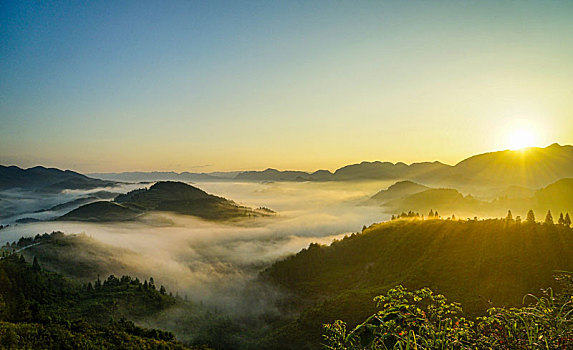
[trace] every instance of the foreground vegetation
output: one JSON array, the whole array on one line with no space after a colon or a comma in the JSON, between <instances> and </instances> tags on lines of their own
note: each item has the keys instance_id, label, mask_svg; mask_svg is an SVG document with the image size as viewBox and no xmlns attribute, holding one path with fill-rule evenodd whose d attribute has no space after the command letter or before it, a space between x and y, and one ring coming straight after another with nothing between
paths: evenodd
<instances>
[{"instance_id":1,"label":"foreground vegetation","mask_svg":"<svg viewBox=\"0 0 573 350\"><path fill-rule=\"evenodd\" d=\"M532 304L519 308L490 308L485 316L472 321L465 318L460 303L450 303L443 295L434 294L428 287L412 292L401 286L389 290L386 294L375 298L379 311L349 332L345 322L338 320L332 324L325 325L324 348L334 350L375 349L540 349L573 349L573 280L570 274L563 274L559 277L565 285L559 295L554 295L552 289L546 290L541 297L527 295Z\"/></svg>"}]
</instances>

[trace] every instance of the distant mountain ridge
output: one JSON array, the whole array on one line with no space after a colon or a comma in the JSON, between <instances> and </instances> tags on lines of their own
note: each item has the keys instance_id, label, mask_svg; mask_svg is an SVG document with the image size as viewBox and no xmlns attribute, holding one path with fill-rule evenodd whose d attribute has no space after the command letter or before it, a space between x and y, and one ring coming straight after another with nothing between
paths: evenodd
<instances>
[{"instance_id":1,"label":"distant mountain ridge","mask_svg":"<svg viewBox=\"0 0 573 350\"><path fill-rule=\"evenodd\" d=\"M117 183L113 181L107 181L91 178L82 174L69 170L62 170L54 168L47 168L40 166L24 169L14 166L4 166L0 165L0 190L5 190L15 188L20 188L28 190L55 191L60 191L66 189L91 189L101 187L111 187L116 185Z\"/></svg>"},{"instance_id":2,"label":"distant mountain ridge","mask_svg":"<svg viewBox=\"0 0 573 350\"><path fill-rule=\"evenodd\" d=\"M231 179L241 172L230 172L197 173L185 172L178 173L172 171L166 172L161 172L157 171L149 172L137 172L105 173L90 173L89 176L106 180L120 181L139 182L170 181L197 181L220 180Z\"/></svg>"},{"instance_id":3,"label":"distant mountain ridge","mask_svg":"<svg viewBox=\"0 0 573 350\"><path fill-rule=\"evenodd\" d=\"M198 181L352 181L375 180L410 180L430 185L447 186L461 186L469 184L482 185L480 184L507 186L514 185L537 188L546 186L562 178L573 177L573 146L569 145L562 146L556 143L544 148L532 147L521 150L508 150L479 154L465 159L453 166L437 162L421 162L408 165L401 162L396 163L376 161L346 165L333 172L326 170L311 172L289 170L283 171L270 168L260 171L245 171L202 173L150 172L104 173L88 174L99 179L91 178L75 172L37 167L28 169L0 166L0 190L10 188L31 186L56 189L81 189L98 187L118 181Z\"/></svg>"},{"instance_id":4,"label":"distant mountain ridge","mask_svg":"<svg viewBox=\"0 0 573 350\"><path fill-rule=\"evenodd\" d=\"M533 147L520 150L506 150L475 155L460 162L448 170L432 174L428 179L452 184L465 183L488 184L492 183L505 184L519 184L524 186L537 187L545 186L562 178L573 177L573 146L569 145L562 146L555 143L545 148Z\"/></svg>"},{"instance_id":5,"label":"distant mountain ridge","mask_svg":"<svg viewBox=\"0 0 573 350\"><path fill-rule=\"evenodd\" d=\"M407 165L400 162L396 163L375 161L348 165L338 169L333 173L323 169L313 173L297 171L280 171L270 168L263 171L254 171L242 172L236 176L234 180L261 181L345 181L368 180L412 180L429 184L454 186L470 184L507 185L517 185L531 187L543 187L562 178L573 177L573 146L568 145L562 146L556 143L544 148L532 147L521 150L507 150L480 154L468 158L452 166L437 162L424 162Z\"/></svg>"},{"instance_id":6,"label":"distant mountain ridge","mask_svg":"<svg viewBox=\"0 0 573 350\"><path fill-rule=\"evenodd\" d=\"M146 181L169 180L193 181L332 181L395 180L410 180L432 185L451 186L473 184L504 185L516 185L528 187L542 187L566 177L573 177L573 146L554 144L544 148L532 147L521 150L507 150L478 154L465 159L453 166L436 161L407 164L400 162L395 163L376 161L346 165L332 172L328 170L319 170L312 172L289 170L282 171L270 168L260 171L247 171L202 173L148 172L110 173L95 173L89 175L104 179L130 181Z\"/></svg>"}]
</instances>

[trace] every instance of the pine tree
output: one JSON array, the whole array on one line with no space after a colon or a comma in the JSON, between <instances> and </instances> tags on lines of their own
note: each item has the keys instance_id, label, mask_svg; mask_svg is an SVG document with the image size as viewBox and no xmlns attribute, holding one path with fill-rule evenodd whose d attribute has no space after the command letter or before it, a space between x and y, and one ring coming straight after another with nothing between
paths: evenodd
<instances>
[{"instance_id":1,"label":"pine tree","mask_svg":"<svg viewBox=\"0 0 573 350\"><path fill-rule=\"evenodd\" d=\"M438 211L435 211L434 216L437 220L439 217Z\"/></svg>"},{"instance_id":2,"label":"pine tree","mask_svg":"<svg viewBox=\"0 0 573 350\"><path fill-rule=\"evenodd\" d=\"M433 218L434 217L434 213L433 210L430 210L429 215L428 213L428 217Z\"/></svg>"},{"instance_id":3,"label":"pine tree","mask_svg":"<svg viewBox=\"0 0 573 350\"><path fill-rule=\"evenodd\" d=\"M94 289L91 282L88 282L87 287L88 288L86 288L88 292L93 292Z\"/></svg>"},{"instance_id":4,"label":"pine tree","mask_svg":"<svg viewBox=\"0 0 573 350\"><path fill-rule=\"evenodd\" d=\"M535 215L533 211L534 210L529 210L527 214L526 221L529 223L535 223Z\"/></svg>"},{"instance_id":5,"label":"pine tree","mask_svg":"<svg viewBox=\"0 0 573 350\"><path fill-rule=\"evenodd\" d=\"M513 218L511 210L508 210L507 216L506 217L506 221L509 222L513 221Z\"/></svg>"},{"instance_id":6,"label":"pine tree","mask_svg":"<svg viewBox=\"0 0 573 350\"><path fill-rule=\"evenodd\" d=\"M561 212L558 220L558 224L560 225L564 225L565 223L564 217L562 212Z\"/></svg>"},{"instance_id":7,"label":"pine tree","mask_svg":"<svg viewBox=\"0 0 573 350\"><path fill-rule=\"evenodd\" d=\"M548 210L544 223L549 225L553 225L554 223L552 215L550 210Z\"/></svg>"},{"instance_id":8,"label":"pine tree","mask_svg":"<svg viewBox=\"0 0 573 350\"><path fill-rule=\"evenodd\" d=\"M571 220L569 214L570 213L566 213L566 215L564 219L564 224L569 227L570 225L571 227Z\"/></svg>"},{"instance_id":9,"label":"pine tree","mask_svg":"<svg viewBox=\"0 0 573 350\"><path fill-rule=\"evenodd\" d=\"M162 284L160 287L159 293L160 291L160 294L164 295L166 294L166 290L164 286Z\"/></svg>"},{"instance_id":10,"label":"pine tree","mask_svg":"<svg viewBox=\"0 0 573 350\"><path fill-rule=\"evenodd\" d=\"M97 281L96 279L95 286L95 290L97 290L101 289L102 285L99 274L98 273Z\"/></svg>"},{"instance_id":11,"label":"pine tree","mask_svg":"<svg viewBox=\"0 0 573 350\"><path fill-rule=\"evenodd\" d=\"M32 270L36 272L42 271L41 270L41 268L38 261L37 257L34 257L32 266Z\"/></svg>"}]
</instances>

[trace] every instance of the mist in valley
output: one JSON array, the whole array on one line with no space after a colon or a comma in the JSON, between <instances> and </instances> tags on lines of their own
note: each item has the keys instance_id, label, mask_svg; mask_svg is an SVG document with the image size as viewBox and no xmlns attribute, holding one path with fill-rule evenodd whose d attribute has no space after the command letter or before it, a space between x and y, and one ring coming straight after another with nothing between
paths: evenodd
<instances>
[{"instance_id":1,"label":"mist in valley","mask_svg":"<svg viewBox=\"0 0 573 350\"><path fill-rule=\"evenodd\" d=\"M91 239L90 244L102 244L97 257L101 264L94 260L94 254L75 249L66 256L64 252L58 252L58 259L64 262L90 259L100 266L89 279L97 278L96 271L105 271L102 280L108 274L138 276L141 280L153 277L157 286L164 285L168 291L201 306L201 310L213 310L226 317L244 322L276 317L278 313L276 305L282 299L282 292L257 280L258 273L273 262L295 253L312 243L329 244L347 234L360 231L364 225L387 220L390 214L375 206L362 206L363 202L379 189L389 186L388 182L326 183L271 182L267 183L237 182L207 182L192 184L208 192L231 199L239 204L254 207L264 206L276 210L277 216L262 218L251 218L231 223L215 223L193 217L160 212L146 213L135 222L106 223L68 222L50 221L12 225L0 232L0 244L15 241L20 237L33 236L46 232L61 231L67 234L83 234ZM158 318L146 321L145 325L175 330L179 339L194 342L194 331L181 331L181 319L189 319L189 310L170 310ZM48 197L49 203L41 202L41 196L36 196L29 206L19 208L21 217L28 217L26 210L34 210L85 196L89 192L67 191L56 197ZM141 184L130 184L106 190L125 192L132 189L146 187ZM191 323L203 322L207 319L202 314L200 322L195 317Z\"/></svg>"}]
</instances>

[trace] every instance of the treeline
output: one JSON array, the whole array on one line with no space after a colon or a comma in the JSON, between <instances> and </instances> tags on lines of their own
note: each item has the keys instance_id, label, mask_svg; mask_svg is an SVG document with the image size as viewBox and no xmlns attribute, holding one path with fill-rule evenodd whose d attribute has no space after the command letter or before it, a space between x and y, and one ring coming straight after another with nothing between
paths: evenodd
<instances>
[{"instance_id":1,"label":"treeline","mask_svg":"<svg viewBox=\"0 0 573 350\"><path fill-rule=\"evenodd\" d=\"M419 219L424 220L425 218L423 214L421 216L419 212L408 211L407 213L403 212L399 214L393 214L390 220L407 219ZM570 227L572 223L569 213L565 213L565 215L561 212L556 224L565 226ZM522 223L521 216L516 216L514 220L511 210L509 210L505 219L508 222ZM531 208L527 213L526 218L526 222L532 223L536 223L536 217L534 212ZM543 222L545 224L555 224L551 210L548 211ZM428 219L442 219L438 212L431 209L427 216ZM452 216L448 217L447 220L457 220L455 214L452 214ZM478 221L478 217L474 217L474 221ZM467 218L467 222L473 219Z\"/></svg>"},{"instance_id":2,"label":"treeline","mask_svg":"<svg viewBox=\"0 0 573 350\"><path fill-rule=\"evenodd\" d=\"M60 239L65 237L64 233L60 231L53 231L51 234L45 233L41 235L39 234L33 237L20 237L18 241L6 242L4 246L0 247L0 251L3 258L13 253L18 250L35 244L39 244L48 242L54 240Z\"/></svg>"}]
</instances>

